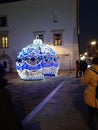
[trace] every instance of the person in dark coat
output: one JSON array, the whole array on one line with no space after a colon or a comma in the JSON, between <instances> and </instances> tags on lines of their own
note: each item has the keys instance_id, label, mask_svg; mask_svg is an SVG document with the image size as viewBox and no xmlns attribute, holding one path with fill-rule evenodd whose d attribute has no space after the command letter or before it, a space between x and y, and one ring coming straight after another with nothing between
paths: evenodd
<instances>
[{"instance_id":1,"label":"person in dark coat","mask_svg":"<svg viewBox=\"0 0 98 130\"><path fill-rule=\"evenodd\" d=\"M0 130L23 130L22 126L20 122L17 118L16 114L14 110L14 108L10 95L8 91L5 87L7 85L7 81L4 77L5 73L5 71L2 65L0 63Z\"/></svg>"},{"instance_id":2,"label":"person in dark coat","mask_svg":"<svg viewBox=\"0 0 98 130\"><path fill-rule=\"evenodd\" d=\"M80 60L79 64L80 66L79 74L81 78L83 76L85 71L86 71L87 67L87 62L84 60Z\"/></svg>"},{"instance_id":3,"label":"person in dark coat","mask_svg":"<svg viewBox=\"0 0 98 130\"><path fill-rule=\"evenodd\" d=\"M87 67L87 63L84 59L82 62L84 62L82 64L82 66L83 76L85 71L86 71Z\"/></svg>"},{"instance_id":4,"label":"person in dark coat","mask_svg":"<svg viewBox=\"0 0 98 130\"><path fill-rule=\"evenodd\" d=\"M79 76L82 77L83 73L83 62L84 61L80 60L79 65L80 66L79 69Z\"/></svg>"},{"instance_id":5,"label":"person in dark coat","mask_svg":"<svg viewBox=\"0 0 98 130\"><path fill-rule=\"evenodd\" d=\"M80 61L76 60L75 65L76 77L77 79L79 76L79 68L80 70L79 62Z\"/></svg>"}]
</instances>

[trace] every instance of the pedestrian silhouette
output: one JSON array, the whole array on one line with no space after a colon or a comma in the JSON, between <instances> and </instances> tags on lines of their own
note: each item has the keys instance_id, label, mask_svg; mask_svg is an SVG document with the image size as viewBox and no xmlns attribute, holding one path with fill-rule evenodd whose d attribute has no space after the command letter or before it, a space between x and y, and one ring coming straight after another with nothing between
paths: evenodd
<instances>
[{"instance_id":1,"label":"pedestrian silhouette","mask_svg":"<svg viewBox=\"0 0 98 130\"><path fill-rule=\"evenodd\" d=\"M78 79L79 75L79 69L80 65L79 67L79 62L80 61L76 60L75 65L76 76Z\"/></svg>"},{"instance_id":2,"label":"pedestrian silhouette","mask_svg":"<svg viewBox=\"0 0 98 130\"><path fill-rule=\"evenodd\" d=\"M10 95L8 91L5 87L7 85L7 81L4 77L5 73L5 71L2 65L0 63L0 130L23 130L22 126L20 122L17 118L16 114L14 110L14 108Z\"/></svg>"},{"instance_id":3,"label":"pedestrian silhouette","mask_svg":"<svg viewBox=\"0 0 98 130\"><path fill-rule=\"evenodd\" d=\"M83 76L85 71L86 71L87 67L87 62L84 60L80 60L79 64L80 66L79 74L81 78Z\"/></svg>"},{"instance_id":4,"label":"pedestrian silhouette","mask_svg":"<svg viewBox=\"0 0 98 130\"><path fill-rule=\"evenodd\" d=\"M84 61L80 60L79 65L79 76L82 77L83 73L82 75L83 71L83 62Z\"/></svg>"},{"instance_id":5,"label":"pedestrian silhouette","mask_svg":"<svg viewBox=\"0 0 98 130\"><path fill-rule=\"evenodd\" d=\"M84 75L85 70L86 72L87 67L87 63L84 59L82 62L82 67L83 75Z\"/></svg>"}]
</instances>

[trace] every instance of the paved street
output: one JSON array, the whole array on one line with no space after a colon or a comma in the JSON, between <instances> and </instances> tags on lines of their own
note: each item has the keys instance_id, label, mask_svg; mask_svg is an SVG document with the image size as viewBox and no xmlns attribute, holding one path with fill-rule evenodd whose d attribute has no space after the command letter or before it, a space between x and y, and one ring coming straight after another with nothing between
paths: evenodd
<instances>
[{"instance_id":1,"label":"paved street","mask_svg":"<svg viewBox=\"0 0 98 130\"><path fill-rule=\"evenodd\" d=\"M87 107L84 103L83 96L84 87L81 85L79 77L77 80L72 72L70 75L66 77L64 81L65 81L61 88L56 92L56 93L47 103L33 118L30 122L28 126L25 130L89 130L87 124L86 125L87 117Z\"/></svg>"},{"instance_id":2,"label":"paved street","mask_svg":"<svg viewBox=\"0 0 98 130\"><path fill-rule=\"evenodd\" d=\"M58 85L59 84L63 81L66 75L70 75L69 74L68 72L59 72L58 76L56 77L48 77L48 76L43 80L27 81L21 80L18 75L17 73L7 73L7 75L5 76L8 80L8 84L9 83L6 87L6 88L9 92L11 96L12 100L13 103L19 119L22 120L37 106L40 102L44 100L44 98L48 96Z\"/></svg>"},{"instance_id":3,"label":"paved street","mask_svg":"<svg viewBox=\"0 0 98 130\"><path fill-rule=\"evenodd\" d=\"M7 89L9 89L11 94L14 98L13 102L16 107L18 106L18 110L16 109L17 114L20 119L21 117L21 121L24 127L24 130L89 130L89 129L86 122L87 122L87 116L88 118L87 111L87 107L84 102L83 97L84 86L80 83L80 78L75 78L75 73L73 72L64 72L63 74L61 73L56 77L50 77L52 78L47 77L45 80L41 81L21 81L18 77L10 78L9 80L10 84L11 82L14 83L9 85L8 84ZM13 85L15 89L11 89ZM32 83L33 87L30 87ZM34 96L30 96L33 95L34 93ZM51 91L48 90L51 89ZM52 87L53 89L50 88ZM36 102L33 101L35 100Z\"/></svg>"}]
</instances>

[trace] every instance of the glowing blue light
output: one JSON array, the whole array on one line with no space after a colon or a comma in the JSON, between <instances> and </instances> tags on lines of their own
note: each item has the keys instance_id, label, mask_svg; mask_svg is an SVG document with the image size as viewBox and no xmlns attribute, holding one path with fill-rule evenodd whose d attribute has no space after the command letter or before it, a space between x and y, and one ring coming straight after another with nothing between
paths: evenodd
<instances>
[{"instance_id":1,"label":"glowing blue light","mask_svg":"<svg viewBox=\"0 0 98 130\"><path fill-rule=\"evenodd\" d=\"M33 43L27 46L20 51L17 57L16 62L16 69L21 79L28 80L33 80L44 79L44 76L47 75L52 76L56 76L58 72L59 68L59 59L57 54L49 45L42 43L42 40L38 38L38 37L37 35L36 39L33 40Z\"/></svg>"}]
</instances>

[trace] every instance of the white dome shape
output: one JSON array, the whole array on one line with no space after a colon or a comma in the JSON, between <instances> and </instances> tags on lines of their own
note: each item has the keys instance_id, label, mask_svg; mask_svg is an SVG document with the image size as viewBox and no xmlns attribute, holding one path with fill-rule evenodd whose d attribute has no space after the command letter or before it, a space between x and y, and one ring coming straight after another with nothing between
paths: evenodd
<instances>
[{"instance_id":1,"label":"white dome shape","mask_svg":"<svg viewBox=\"0 0 98 130\"><path fill-rule=\"evenodd\" d=\"M27 46L20 51L17 57L16 62L16 67L19 77L24 80L33 80L44 79L45 74L46 75L51 76L56 76L58 72L59 68L59 61L58 56L54 50L48 45L43 43L41 39L40 40L38 36L35 37L37 38L33 40L33 43Z\"/></svg>"}]
</instances>

